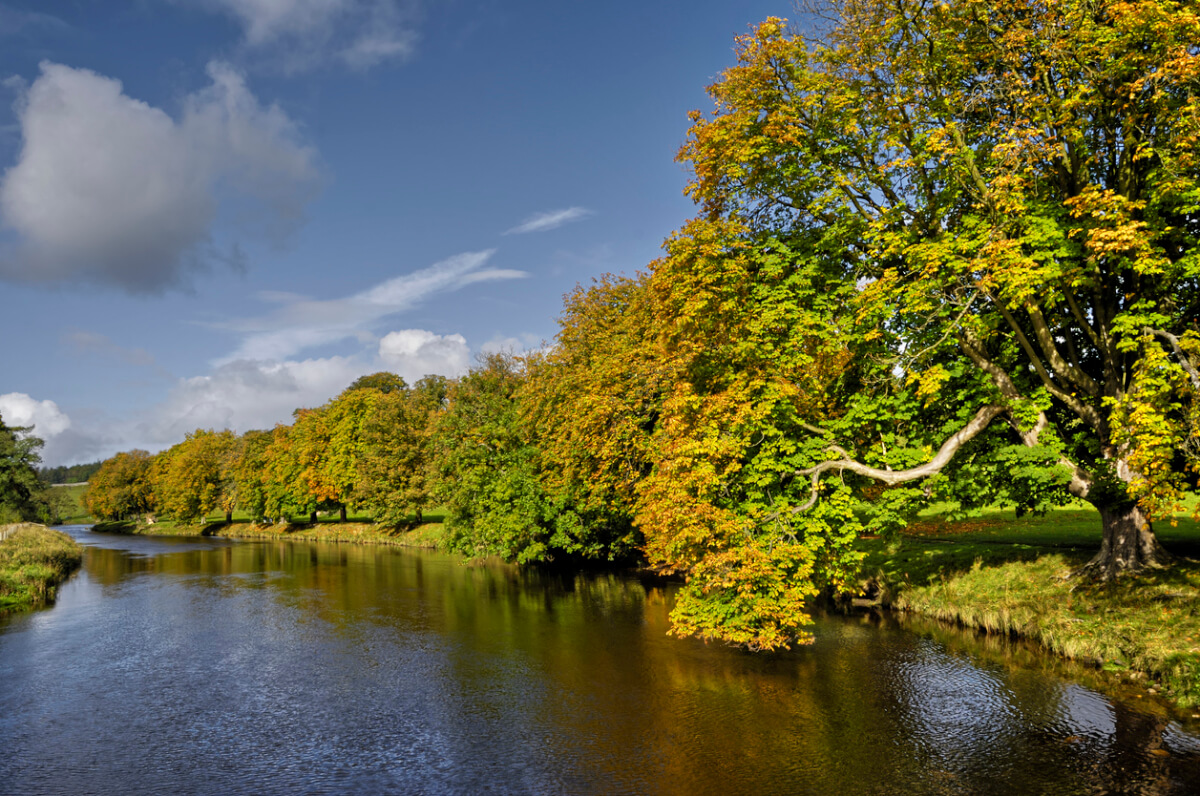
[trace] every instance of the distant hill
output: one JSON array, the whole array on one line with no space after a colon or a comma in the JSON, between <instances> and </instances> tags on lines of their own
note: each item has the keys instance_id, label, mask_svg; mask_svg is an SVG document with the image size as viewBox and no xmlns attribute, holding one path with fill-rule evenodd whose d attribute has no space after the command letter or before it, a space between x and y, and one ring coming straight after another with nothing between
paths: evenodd
<instances>
[{"instance_id":1,"label":"distant hill","mask_svg":"<svg viewBox=\"0 0 1200 796\"><path fill-rule=\"evenodd\" d=\"M47 484L72 484L88 481L93 474L98 471L102 463L100 460L92 463L65 466L47 467L37 468L38 479Z\"/></svg>"}]
</instances>

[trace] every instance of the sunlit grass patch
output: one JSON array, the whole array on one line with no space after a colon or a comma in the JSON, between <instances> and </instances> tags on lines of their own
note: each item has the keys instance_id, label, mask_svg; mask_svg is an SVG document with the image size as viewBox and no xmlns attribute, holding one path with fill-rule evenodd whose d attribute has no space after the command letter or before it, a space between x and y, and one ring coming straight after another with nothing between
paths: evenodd
<instances>
[{"instance_id":1,"label":"sunlit grass patch","mask_svg":"<svg viewBox=\"0 0 1200 796\"><path fill-rule=\"evenodd\" d=\"M82 562L82 547L68 535L36 525L26 524L15 530L0 543L0 611L27 608L53 601L58 585Z\"/></svg>"}]
</instances>

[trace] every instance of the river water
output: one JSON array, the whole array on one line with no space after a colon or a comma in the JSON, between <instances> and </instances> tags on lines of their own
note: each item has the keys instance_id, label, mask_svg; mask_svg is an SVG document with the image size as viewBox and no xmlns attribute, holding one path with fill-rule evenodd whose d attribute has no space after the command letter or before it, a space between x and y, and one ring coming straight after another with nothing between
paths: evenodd
<instances>
[{"instance_id":1,"label":"river water","mask_svg":"<svg viewBox=\"0 0 1200 796\"><path fill-rule=\"evenodd\" d=\"M666 636L671 589L622 576L522 573L504 565L464 565L457 557L394 548L300 543L148 538L94 534L81 526L66 529L87 546L84 567L62 589L54 608L0 619L0 794L290 793L1000 794L1200 793L1200 723L1142 698L1105 696L1065 677L1061 665L1014 645L928 625L900 627L893 619L828 617L818 621L816 645L787 653L760 656Z\"/></svg>"}]
</instances>

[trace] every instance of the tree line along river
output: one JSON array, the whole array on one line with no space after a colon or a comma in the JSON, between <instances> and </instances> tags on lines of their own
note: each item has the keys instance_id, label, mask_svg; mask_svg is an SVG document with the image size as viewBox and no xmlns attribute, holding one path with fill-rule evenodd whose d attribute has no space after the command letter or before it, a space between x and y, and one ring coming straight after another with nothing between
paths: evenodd
<instances>
[{"instance_id":1,"label":"tree line along river","mask_svg":"<svg viewBox=\"0 0 1200 796\"><path fill-rule=\"evenodd\" d=\"M628 576L521 571L501 564L465 565L456 557L423 551L366 546L113 536L76 526L66 529L86 546L85 567L64 586L53 609L0 618L0 791L7 793L393 793L1180 794L1200 792L1200 723L1131 696L1107 696L1076 682L1087 673L1010 642L888 616L821 617L813 647L759 656L666 635L673 587Z\"/></svg>"}]
</instances>

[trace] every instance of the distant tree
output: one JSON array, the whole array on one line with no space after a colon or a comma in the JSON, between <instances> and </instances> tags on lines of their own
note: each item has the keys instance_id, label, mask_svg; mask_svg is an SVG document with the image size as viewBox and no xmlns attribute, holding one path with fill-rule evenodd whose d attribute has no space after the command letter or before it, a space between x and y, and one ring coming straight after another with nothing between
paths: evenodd
<instances>
[{"instance_id":1,"label":"distant tree","mask_svg":"<svg viewBox=\"0 0 1200 796\"><path fill-rule=\"evenodd\" d=\"M152 512L154 508L153 469L153 457L144 449L119 453L102 463L100 468L89 481L85 499L90 514L100 520L121 520Z\"/></svg>"},{"instance_id":2,"label":"distant tree","mask_svg":"<svg viewBox=\"0 0 1200 796\"><path fill-rule=\"evenodd\" d=\"M159 512L166 516L183 521L201 520L216 510L222 510L229 521L236 500L235 459L237 440L231 431L215 431L198 429L187 435L184 441L155 456L154 473L156 505Z\"/></svg>"},{"instance_id":3,"label":"distant tree","mask_svg":"<svg viewBox=\"0 0 1200 796\"><path fill-rule=\"evenodd\" d=\"M377 372L360 377L344 390L343 394L362 389L371 389L383 393L403 392L408 389L404 379L396 374L388 372Z\"/></svg>"},{"instance_id":4,"label":"distant tree","mask_svg":"<svg viewBox=\"0 0 1200 796\"><path fill-rule=\"evenodd\" d=\"M99 468L102 462L98 461L92 463L69 465L61 465L53 467L42 467L38 469L39 479L46 484L66 484L86 482Z\"/></svg>"},{"instance_id":5,"label":"distant tree","mask_svg":"<svg viewBox=\"0 0 1200 796\"><path fill-rule=\"evenodd\" d=\"M421 522L421 513L430 500L429 475L432 430L440 413L444 411L449 387L445 378L440 376L425 376L410 390L392 392L382 396L376 401L363 429L364 455L359 464L359 491L377 523L400 524L415 514L417 522Z\"/></svg>"},{"instance_id":6,"label":"distant tree","mask_svg":"<svg viewBox=\"0 0 1200 796\"><path fill-rule=\"evenodd\" d=\"M434 498L447 507L446 529L449 548L470 556L495 555L520 562L543 561L553 558L555 551L552 505L540 481L538 448L523 434L516 395L525 377L523 361L509 354L488 354L479 365L450 387L447 410L439 415L433 434L432 472Z\"/></svg>"},{"instance_id":7,"label":"distant tree","mask_svg":"<svg viewBox=\"0 0 1200 796\"><path fill-rule=\"evenodd\" d=\"M299 409L294 412L295 423L291 426L280 425L275 428L271 442L263 454L267 464L265 509L269 517L283 519L295 513L314 517L326 488L320 481L319 460L321 442L325 439L323 431L318 428L321 420L319 412L309 409Z\"/></svg>"},{"instance_id":8,"label":"distant tree","mask_svg":"<svg viewBox=\"0 0 1200 796\"><path fill-rule=\"evenodd\" d=\"M37 477L36 466L40 461L39 450L44 441L30 433L31 427L8 427L0 416L0 522L41 519L47 514L47 506L43 493L43 487Z\"/></svg>"},{"instance_id":9,"label":"distant tree","mask_svg":"<svg viewBox=\"0 0 1200 796\"><path fill-rule=\"evenodd\" d=\"M233 464L234 489L237 500L236 507L247 513L254 521L268 518L268 504L273 504L271 495L279 489L271 479L271 468L267 453L276 436L276 431L251 430L246 432L238 439Z\"/></svg>"},{"instance_id":10,"label":"distant tree","mask_svg":"<svg viewBox=\"0 0 1200 796\"><path fill-rule=\"evenodd\" d=\"M360 473L368 448L366 427L377 403L387 395L405 395L403 388L390 392L383 392L373 387L345 391L321 408L319 429L307 440L321 448L316 452L317 464L316 492L319 498L336 503L342 520L346 519L347 507L355 507L363 501Z\"/></svg>"}]
</instances>

